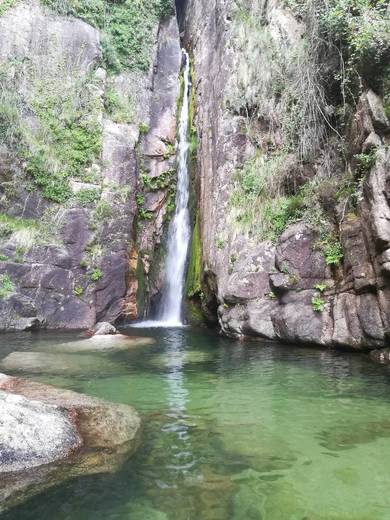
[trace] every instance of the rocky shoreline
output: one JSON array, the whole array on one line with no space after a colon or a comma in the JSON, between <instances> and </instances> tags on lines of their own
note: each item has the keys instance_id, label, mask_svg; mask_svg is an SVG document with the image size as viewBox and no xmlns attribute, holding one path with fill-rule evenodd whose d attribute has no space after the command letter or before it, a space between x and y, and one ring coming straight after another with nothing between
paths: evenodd
<instances>
[{"instance_id":1,"label":"rocky shoreline","mask_svg":"<svg viewBox=\"0 0 390 520\"><path fill-rule=\"evenodd\" d=\"M0 373L0 512L15 506L46 489L59 484L70 478L100 473L116 472L126 460L132 456L140 445L143 424L139 413L130 406L112 403L75 392ZM65 374L79 366L79 370L90 373L107 370L107 363L112 370L116 367L104 358L97 367L93 356L78 354L89 350L93 353L127 349L132 346L154 344L149 338L132 338L120 335L114 326L107 323L99 323L95 329L95 335L91 338L60 345L50 351L13 352L2 361L2 369L8 369L15 373L38 374L42 373Z\"/></svg>"}]
</instances>

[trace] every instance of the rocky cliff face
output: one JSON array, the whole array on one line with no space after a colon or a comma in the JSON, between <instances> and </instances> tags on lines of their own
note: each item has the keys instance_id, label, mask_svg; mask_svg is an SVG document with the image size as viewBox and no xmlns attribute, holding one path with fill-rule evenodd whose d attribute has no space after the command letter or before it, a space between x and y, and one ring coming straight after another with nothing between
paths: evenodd
<instances>
[{"instance_id":1,"label":"rocky cliff face","mask_svg":"<svg viewBox=\"0 0 390 520\"><path fill-rule=\"evenodd\" d=\"M171 3L158 0L137 8L130 2L114 4L48 0L8 1L0 8L0 329L20 329L41 326L52 328L86 328L103 319L113 321L121 317L137 317L147 305L149 291L158 290L158 275L149 282L149 265L157 258L174 177L176 105L181 58L177 23ZM142 281L143 293L137 304L138 280Z\"/></svg>"},{"instance_id":2,"label":"rocky cliff face","mask_svg":"<svg viewBox=\"0 0 390 520\"><path fill-rule=\"evenodd\" d=\"M196 83L196 123L199 138L197 171L201 185L199 205L203 279L198 295L203 307L209 310L218 305L218 322L226 334L238 336L251 335L291 342L312 343L361 349L385 345L389 332L389 262L390 234L388 182L389 170L389 120L384 108L384 99L388 104L389 10L387 6L344 12L335 0L326 8L317 2L187 0L181 8L180 18L185 41L193 54ZM369 23L378 26L377 35L370 34ZM345 42L338 24L344 32L353 31ZM342 55L332 46L331 41L335 41Z\"/></svg>"},{"instance_id":3,"label":"rocky cliff face","mask_svg":"<svg viewBox=\"0 0 390 520\"><path fill-rule=\"evenodd\" d=\"M388 188L389 162L390 9L386 2L361 1L356 6L337 0L324 3L317 0L188 0L176 2L183 40L192 55L193 94L190 110L193 236L187 283L187 296L211 323L218 323L225 334L362 349L384 346L389 331L390 213ZM47 0L14 1L0 5L0 329L17 329L37 326L78 328L91 326L98 320L131 319L148 315L161 289L166 225L174 206L175 174L176 109L180 99L180 47L178 26L170 0L154 0L148 6L127 0L121 3Z\"/></svg>"}]
</instances>

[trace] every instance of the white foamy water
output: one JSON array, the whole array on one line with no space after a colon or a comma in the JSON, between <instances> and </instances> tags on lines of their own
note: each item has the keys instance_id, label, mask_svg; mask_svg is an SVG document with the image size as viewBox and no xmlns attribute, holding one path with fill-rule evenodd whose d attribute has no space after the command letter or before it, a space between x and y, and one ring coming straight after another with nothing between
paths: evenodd
<instances>
[{"instance_id":1,"label":"white foamy water","mask_svg":"<svg viewBox=\"0 0 390 520\"><path fill-rule=\"evenodd\" d=\"M168 230L168 245L165 269L165 280L161 299L157 313L156 321L149 320L132 325L139 328L156 327L178 327L183 326L182 305L185 276L185 270L191 233L190 229L189 204L189 183L188 160L189 145L188 136L189 112L189 102L191 85L190 78L190 66L188 54L183 48L182 52L185 60L184 75L184 90L178 132L177 167L177 188L175 204L176 208Z\"/></svg>"}]
</instances>

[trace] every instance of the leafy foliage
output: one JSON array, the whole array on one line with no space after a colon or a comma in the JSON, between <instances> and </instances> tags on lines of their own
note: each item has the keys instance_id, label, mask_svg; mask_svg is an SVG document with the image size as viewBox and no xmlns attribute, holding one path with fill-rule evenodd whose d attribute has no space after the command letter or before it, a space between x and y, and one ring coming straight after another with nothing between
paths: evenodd
<instances>
[{"instance_id":1,"label":"leafy foliage","mask_svg":"<svg viewBox=\"0 0 390 520\"><path fill-rule=\"evenodd\" d=\"M313 310L316 312L323 312L323 311L325 307L325 301L320 297L322 296L313 296L312 301Z\"/></svg>"},{"instance_id":2,"label":"leafy foliage","mask_svg":"<svg viewBox=\"0 0 390 520\"><path fill-rule=\"evenodd\" d=\"M112 85L105 89L104 106L106 111L110 117L110 119L116 123L131 123L134 119L134 107L130 99L126 97L119 92Z\"/></svg>"},{"instance_id":3,"label":"leafy foliage","mask_svg":"<svg viewBox=\"0 0 390 520\"><path fill-rule=\"evenodd\" d=\"M99 29L103 32L102 44L105 64L112 72L119 72L124 69L145 71L149 70L151 50L155 39L155 28L157 21L173 12L173 2L169 0L123 0L119 1L107 0L42 0L45 4L63 14L70 15L80 18Z\"/></svg>"},{"instance_id":4,"label":"leafy foliage","mask_svg":"<svg viewBox=\"0 0 390 520\"><path fill-rule=\"evenodd\" d=\"M239 226L256 233L260 238L274 240L284 231L288 224L297 221L302 217L305 201L302 193L288 196L283 195L281 187L285 174L284 165L286 155L278 153L264 156L260 154L245 162L242 167L236 171L235 187L230 198L230 202L235 211L235 218Z\"/></svg>"},{"instance_id":5,"label":"leafy foliage","mask_svg":"<svg viewBox=\"0 0 390 520\"><path fill-rule=\"evenodd\" d=\"M78 201L82 206L86 206L94 203L100 199L100 190L92 188L93 189L83 189L78 192L77 191L76 198Z\"/></svg>"},{"instance_id":6,"label":"leafy foliage","mask_svg":"<svg viewBox=\"0 0 390 520\"><path fill-rule=\"evenodd\" d=\"M329 237L324 241L323 246L323 250L325 258L327 265L338 265L343 257L343 249L341 244L338 240L333 237Z\"/></svg>"},{"instance_id":7,"label":"leafy foliage","mask_svg":"<svg viewBox=\"0 0 390 520\"><path fill-rule=\"evenodd\" d=\"M12 280L8 274L0 274L0 299L6 299L10 297L15 291L15 286Z\"/></svg>"},{"instance_id":8,"label":"leafy foliage","mask_svg":"<svg viewBox=\"0 0 390 520\"><path fill-rule=\"evenodd\" d=\"M97 282L103 277L103 273L100 269L96 268L91 274L90 277L91 281L96 282Z\"/></svg>"}]
</instances>

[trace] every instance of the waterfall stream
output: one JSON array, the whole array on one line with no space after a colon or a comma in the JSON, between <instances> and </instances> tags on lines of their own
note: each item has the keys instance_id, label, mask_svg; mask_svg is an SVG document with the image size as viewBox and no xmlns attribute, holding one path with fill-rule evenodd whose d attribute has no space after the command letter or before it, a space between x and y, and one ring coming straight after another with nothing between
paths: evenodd
<instances>
[{"instance_id":1,"label":"waterfall stream","mask_svg":"<svg viewBox=\"0 0 390 520\"><path fill-rule=\"evenodd\" d=\"M190 75L190 62L188 53L182 48L184 60L184 90L178 130L177 169L177 189L175 203L175 212L169 226L168 233L167 253L165 265L165 279L160 303L158 308L156 321L145 321L135 326L147 326L174 327L183 325L182 318L182 306L185 278L185 270L191 233L190 229L189 206L189 183L188 160L189 146L188 135L189 113L189 103L191 86Z\"/></svg>"},{"instance_id":2,"label":"waterfall stream","mask_svg":"<svg viewBox=\"0 0 390 520\"><path fill-rule=\"evenodd\" d=\"M184 76L184 91L178 131L179 135L177 157L177 181L176 206L175 213L168 230L168 247L165 274L165 282L161 301L158 313L158 319L173 326L182 324L182 305L186 262L190 237L190 224L188 203L189 197L188 153L189 149L188 134L190 82L190 66L188 53L183 49L183 53L185 61Z\"/></svg>"}]
</instances>

